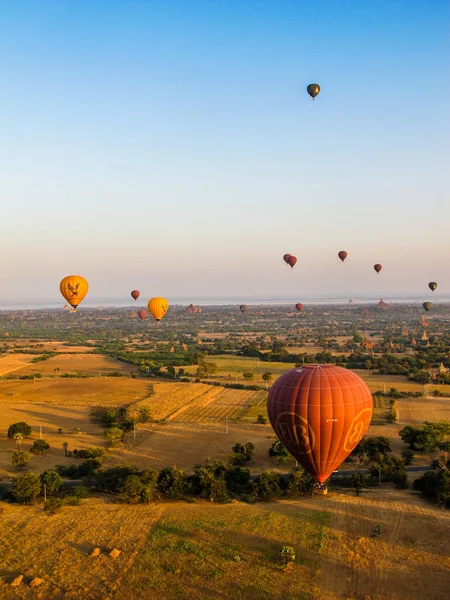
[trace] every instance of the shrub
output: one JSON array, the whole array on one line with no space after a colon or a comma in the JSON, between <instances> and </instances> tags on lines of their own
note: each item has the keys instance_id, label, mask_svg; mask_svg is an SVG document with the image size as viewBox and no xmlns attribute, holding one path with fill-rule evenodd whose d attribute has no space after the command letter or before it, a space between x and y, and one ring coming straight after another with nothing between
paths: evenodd
<instances>
[{"instance_id":1,"label":"shrub","mask_svg":"<svg viewBox=\"0 0 450 600\"><path fill-rule=\"evenodd\" d=\"M40 476L40 480L41 486L46 486L46 491L47 495L51 496L55 494L60 488L62 484L61 476L54 470L48 470L43 472Z\"/></svg>"},{"instance_id":2,"label":"shrub","mask_svg":"<svg viewBox=\"0 0 450 600\"><path fill-rule=\"evenodd\" d=\"M102 415L101 419L102 423L106 424L110 424L116 422L117 420L117 410L115 409L109 409Z\"/></svg>"},{"instance_id":3,"label":"shrub","mask_svg":"<svg viewBox=\"0 0 450 600\"><path fill-rule=\"evenodd\" d=\"M138 420L139 423L147 423L151 421L152 420L152 416L150 407L143 407L139 409Z\"/></svg>"},{"instance_id":4,"label":"shrub","mask_svg":"<svg viewBox=\"0 0 450 600\"><path fill-rule=\"evenodd\" d=\"M224 473L217 473L207 467L195 467L194 474L189 479L191 490L195 495L218 502L225 502L228 498L228 492L226 483Z\"/></svg>"},{"instance_id":5,"label":"shrub","mask_svg":"<svg viewBox=\"0 0 450 600\"><path fill-rule=\"evenodd\" d=\"M50 516L51 516L57 513L62 507L64 503L62 499L57 497L52 497L47 500L44 504L44 511Z\"/></svg>"},{"instance_id":6,"label":"shrub","mask_svg":"<svg viewBox=\"0 0 450 600\"><path fill-rule=\"evenodd\" d=\"M120 493L123 488L125 479L129 476L137 474L138 472L136 465L131 464L129 465L120 465L104 470L98 472L95 477L95 485L99 490L110 493Z\"/></svg>"},{"instance_id":7,"label":"shrub","mask_svg":"<svg viewBox=\"0 0 450 600\"><path fill-rule=\"evenodd\" d=\"M105 432L105 436L108 441L111 445L111 446L115 446L119 444L121 441L123 437L123 432L120 428L116 427L111 427Z\"/></svg>"},{"instance_id":8,"label":"shrub","mask_svg":"<svg viewBox=\"0 0 450 600\"><path fill-rule=\"evenodd\" d=\"M294 562L295 560L295 549L289 546L283 546L281 550L280 551L280 556L283 564L286 565L290 562Z\"/></svg>"},{"instance_id":9,"label":"shrub","mask_svg":"<svg viewBox=\"0 0 450 600\"><path fill-rule=\"evenodd\" d=\"M14 435L18 433L22 434L24 437L28 437L31 435L32 429L27 423L23 422L17 422L19 423L12 424L8 429L8 434L7 434L10 439L14 438Z\"/></svg>"},{"instance_id":10,"label":"shrub","mask_svg":"<svg viewBox=\"0 0 450 600\"><path fill-rule=\"evenodd\" d=\"M73 454L76 458L83 459L97 458L103 461L106 457L107 453L105 449L101 448L90 447L86 449L77 450L73 450Z\"/></svg>"},{"instance_id":11,"label":"shrub","mask_svg":"<svg viewBox=\"0 0 450 600\"><path fill-rule=\"evenodd\" d=\"M258 414L256 422L259 424L267 424L268 420L263 414Z\"/></svg>"},{"instance_id":12,"label":"shrub","mask_svg":"<svg viewBox=\"0 0 450 600\"><path fill-rule=\"evenodd\" d=\"M29 452L22 451L18 451L14 453L13 452L12 460L12 464L15 468L20 469L22 469L26 467L29 461L31 456Z\"/></svg>"},{"instance_id":13,"label":"shrub","mask_svg":"<svg viewBox=\"0 0 450 600\"><path fill-rule=\"evenodd\" d=\"M12 485L11 492L16 501L24 504L34 500L39 495L41 486L39 476L34 473L30 472L19 475L12 480Z\"/></svg>"},{"instance_id":14,"label":"shrub","mask_svg":"<svg viewBox=\"0 0 450 600\"><path fill-rule=\"evenodd\" d=\"M39 439L34 441L32 447L30 448L30 452L37 455L45 455L46 451L50 448L50 445L44 440Z\"/></svg>"}]
</instances>

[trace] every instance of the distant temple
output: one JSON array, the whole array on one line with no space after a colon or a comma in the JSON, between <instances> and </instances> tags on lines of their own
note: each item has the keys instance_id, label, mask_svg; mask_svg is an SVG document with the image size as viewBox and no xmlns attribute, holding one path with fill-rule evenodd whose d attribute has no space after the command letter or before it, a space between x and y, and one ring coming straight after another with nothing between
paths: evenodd
<instances>
[{"instance_id":1,"label":"distant temple","mask_svg":"<svg viewBox=\"0 0 450 600\"><path fill-rule=\"evenodd\" d=\"M354 303L353 299L351 299L350 298L349 303Z\"/></svg>"},{"instance_id":2,"label":"distant temple","mask_svg":"<svg viewBox=\"0 0 450 600\"><path fill-rule=\"evenodd\" d=\"M377 305L378 308L388 308L389 305L383 301L383 299L381 298Z\"/></svg>"},{"instance_id":3,"label":"distant temple","mask_svg":"<svg viewBox=\"0 0 450 600\"><path fill-rule=\"evenodd\" d=\"M430 323L426 321L425 317L423 314L421 317L421 323L420 323L422 327L430 326Z\"/></svg>"},{"instance_id":4,"label":"distant temple","mask_svg":"<svg viewBox=\"0 0 450 600\"><path fill-rule=\"evenodd\" d=\"M194 306L192 303L187 307L186 312L188 314L198 314L202 313L202 310L200 306Z\"/></svg>"},{"instance_id":5,"label":"distant temple","mask_svg":"<svg viewBox=\"0 0 450 600\"><path fill-rule=\"evenodd\" d=\"M421 339L425 341L429 339L427 332L424 329L422 336L422 338Z\"/></svg>"}]
</instances>

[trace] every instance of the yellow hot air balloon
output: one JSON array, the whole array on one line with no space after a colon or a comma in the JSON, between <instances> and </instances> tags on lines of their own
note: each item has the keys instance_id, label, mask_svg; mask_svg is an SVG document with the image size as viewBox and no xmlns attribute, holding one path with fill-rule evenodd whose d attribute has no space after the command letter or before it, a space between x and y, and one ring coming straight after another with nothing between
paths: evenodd
<instances>
[{"instance_id":1,"label":"yellow hot air balloon","mask_svg":"<svg viewBox=\"0 0 450 600\"><path fill-rule=\"evenodd\" d=\"M71 305L75 312L77 307L87 294L89 286L87 280L81 276L77 275L70 275L63 279L60 284L60 289L61 293L68 303Z\"/></svg>"},{"instance_id":2,"label":"yellow hot air balloon","mask_svg":"<svg viewBox=\"0 0 450 600\"><path fill-rule=\"evenodd\" d=\"M148 303L148 310L157 321L159 321L163 318L167 311L169 306L168 302L165 298L159 297L155 297L150 299Z\"/></svg>"}]
</instances>

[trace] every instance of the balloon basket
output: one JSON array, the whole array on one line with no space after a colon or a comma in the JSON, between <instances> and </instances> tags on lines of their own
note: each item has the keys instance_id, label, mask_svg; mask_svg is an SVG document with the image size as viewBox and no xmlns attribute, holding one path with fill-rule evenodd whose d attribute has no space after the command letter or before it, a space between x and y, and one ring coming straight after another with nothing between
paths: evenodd
<instances>
[{"instance_id":1,"label":"balloon basket","mask_svg":"<svg viewBox=\"0 0 450 600\"><path fill-rule=\"evenodd\" d=\"M328 488L323 484L316 484L312 491L312 495L326 496L328 493Z\"/></svg>"}]
</instances>

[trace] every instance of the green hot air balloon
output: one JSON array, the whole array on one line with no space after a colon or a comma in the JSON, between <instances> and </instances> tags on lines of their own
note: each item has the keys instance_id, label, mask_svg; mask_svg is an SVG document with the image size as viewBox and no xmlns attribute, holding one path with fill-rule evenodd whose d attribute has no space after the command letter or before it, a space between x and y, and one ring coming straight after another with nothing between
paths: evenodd
<instances>
[{"instance_id":1,"label":"green hot air balloon","mask_svg":"<svg viewBox=\"0 0 450 600\"><path fill-rule=\"evenodd\" d=\"M437 287L437 283L435 282L430 282L428 285L431 290L431 291L435 291L435 290Z\"/></svg>"},{"instance_id":2,"label":"green hot air balloon","mask_svg":"<svg viewBox=\"0 0 450 600\"><path fill-rule=\"evenodd\" d=\"M318 94L319 94L320 90L320 86L316 83L312 83L307 86L307 93L312 97L313 101Z\"/></svg>"},{"instance_id":3,"label":"green hot air balloon","mask_svg":"<svg viewBox=\"0 0 450 600\"><path fill-rule=\"evenodd\" d=\"M423 307L427 312L431 310L432 306L432 303L430 302L424 302L423 305Z\"/></svg>"},{"instance_id":4,"label":"green hot air balloon","mask_svg":"<svg viewBox=\"0 0 450 600\"><path fill-rule=\"evenodd\" d=\"M240 305L240 310L243 314L244 313L246 312L248 308L247 305Z\"/></svg>"}]
</instances>

